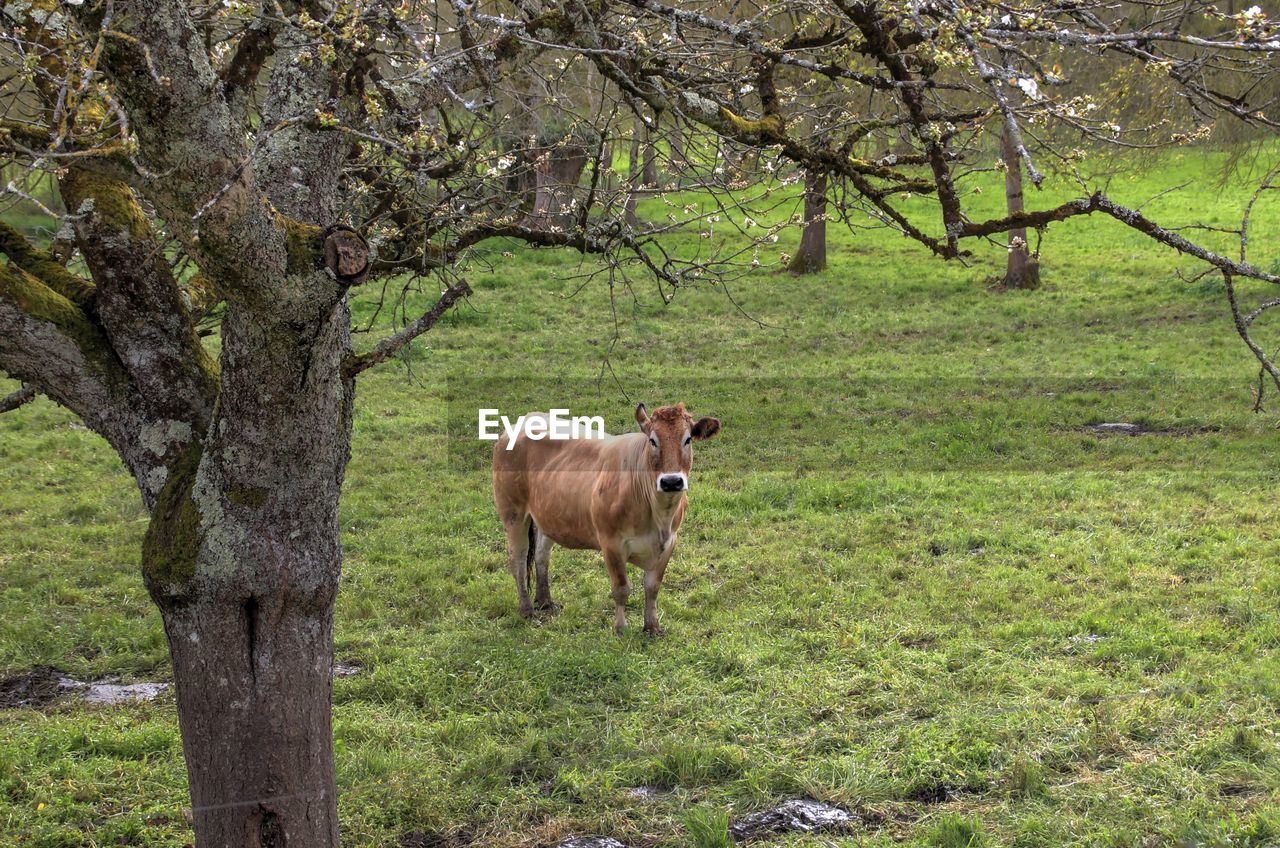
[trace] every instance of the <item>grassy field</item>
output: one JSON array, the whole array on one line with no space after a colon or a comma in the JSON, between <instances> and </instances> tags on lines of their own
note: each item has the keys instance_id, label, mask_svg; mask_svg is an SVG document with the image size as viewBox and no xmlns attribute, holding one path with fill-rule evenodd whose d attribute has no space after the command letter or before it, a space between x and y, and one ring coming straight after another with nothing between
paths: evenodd
<instances>
[{"instance_id":1,"label":"grassy field","mask_svg":"<svg viewBox=\"0 0 1280 848\"><path fill-rule=\"evenodd\" d=\"M387 366L362 381L342 521L347 561L338 609L337 656L362 668L334 685L341 815L348 846L393 846L406 833L462 835L493 848L547 845L570 833L606 833L633 845L714 848L723 819L806 795L846 806L863 823L850 834L782 838L783 846L1256 846L1280 844L1280 526L1276 521L1276 398L1265 415L1250 412L1254 366L1232 329L1219 286L1176 276L1189 266L1107 219L1054 227L1046 240L1042 291L990 291L1003 251L984 247L969 267L932 260L898 236L833 228L831 269L799 279L764 269L734 283L732 293L754 324L715 285L686 290L664 307L649 283L619 295L612 377L596 380L615 331L607 287L573 280L581 261L563 253L498 247L468 274L477 294L417 346L410 368ZM512 413L556 404L627 429L637 400L653 406L679 400L724 422L721 436L697 448L689 515L660 602L667 636L612 635L607 580L598 554L556 551L551 586L564 611L537 626L519 619L481 445L465 437L480 404ZM79 677L167 678L164 638L137 571L146 514L111 450L64 411L42 399L0 419L0 677L45 664ZM172 696L147 705L0 710L0 843L43 846L187 844L185 779ZM1170 155L1158 173L1113 181L1115 197L1136 204L1170 183L1194 182L1147 208L1165 222L1233 225L1249 187L1218 184L1214 156ZM1258 209L1254 242L1262 252L1274 245L1280 207ZM1102 438L1083 428L1099 421L1140 422L1148 435ZM355 307L367 319L372 292Z\"/></svg>"}]
</instances>

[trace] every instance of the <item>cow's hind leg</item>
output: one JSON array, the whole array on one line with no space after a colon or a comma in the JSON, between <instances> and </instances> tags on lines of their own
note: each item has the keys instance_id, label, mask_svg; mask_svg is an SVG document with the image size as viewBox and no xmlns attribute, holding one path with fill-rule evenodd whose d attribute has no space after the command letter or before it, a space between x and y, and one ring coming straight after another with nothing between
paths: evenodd
<instances>
[{"instance_id":1,"label":"cow's hind leg","mask_svg":"<svg viewBox=\"0 0 1280 848\"><path fill-rule=\"evenodd\" d=\"M625 606L630 593L630 587L627 576L626 567L626 556L620 551L616 551L606 547L603 551L606 568L610 578L612 590L611 592L615 605L614 629L619 635L623 633L626 623Z\"/></svg>"},{"instance_id":2,"label":"cow's hind leg","mask_svg":"<svg viewBox=\"0 0 1280 848\"><path fill-rule=\"evenodd\" d=\"M538 531L534 524L534 544L532 557L536 573L536 587L534 605L537 610L555 613L559 610L559 606L552 600L549 584L549 562L553 543L545 534Z\"/></svg>"},{"instance_id":3,"label":"cow's hind leg","mask_svg":"<svg viewBox=\"0 0 1280 848\"><path fill-rule=\"evenodd\" d=\"M507 537L508 559L509 568L518 588L520 614L526 618L532 618L533 608L529 595L529 574L528 570L530 549L530 539L533 525L530 517L526 515L521 519L507 521L504 515L504 525Z\"/></svg>"}]
</instances>

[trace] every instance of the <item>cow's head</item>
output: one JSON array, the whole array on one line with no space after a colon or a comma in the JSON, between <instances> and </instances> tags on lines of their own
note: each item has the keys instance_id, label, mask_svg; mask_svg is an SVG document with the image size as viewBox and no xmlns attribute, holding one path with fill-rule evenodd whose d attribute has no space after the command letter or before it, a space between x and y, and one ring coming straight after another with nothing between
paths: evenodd
<instances>
[{"instance_id":1,"label":"cow's head","mask_svg":"<svg viewBox=\"0 0 1280 848\"><path fill-rule=\"evenodd\" d=\"M720 430L720 422L717 418L703 417L695 421L682 404L657 408L651 416L643 403L636 407L636 419L648 440L647 456L650 470L654 473L657 490L661 493L674 495L688 490L692 456L692 441L711 438Z\"/></svg>"}]
</instances>

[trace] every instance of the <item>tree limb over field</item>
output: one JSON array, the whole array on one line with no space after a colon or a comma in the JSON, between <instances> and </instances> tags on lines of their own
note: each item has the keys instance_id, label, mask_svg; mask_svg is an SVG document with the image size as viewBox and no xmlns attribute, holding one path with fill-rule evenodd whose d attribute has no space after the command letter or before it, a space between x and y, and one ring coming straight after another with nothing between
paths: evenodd
<instances>
[{"instance_id":1,"label":"tree limb over field","mask_svg":"<svg viewBox=\"0 0 1280 848\"><path fill-rule=\"evenodd\" d=\"M780 162L836 177L842 183L837 217L855 221L860 212L949 259L969 257L962 242L1099 212L1228 276L1277 284L1280 280L1255 264L1212 251L1094 189L1067 203L980 221L971 218L965 181L981 168L983 129L998 120L1032 183L1041 185L1046 167L1088 186L1081 146L1160 149L1241 127L1268 130L1280 126L1280 26L1256 8L1228 15L1202 2L1116 5L1099 2L849 2L845 0L795 0L769 4L748 20L710 4L693 8L649 0L623 0L609 5L568 4L585 17L562 48L582 51L604 77L657 114L667 113L744 146L766 149ZM936 197L941 220L936 230L905 211L898 199L915 193ZM1132 77L1143 83L1111 103L1097 96L1098 84ZM1250 320L1237 323L1264 373L1276 377L1277 369L1249 335ZM1239 233L1243 247L1247 239L1247 210ZM1235 318L1241 318L1233 295L1228 302ZM1010 87L1022 90L1017 101L1005 94Z\"/></svg>"}]
</instances>

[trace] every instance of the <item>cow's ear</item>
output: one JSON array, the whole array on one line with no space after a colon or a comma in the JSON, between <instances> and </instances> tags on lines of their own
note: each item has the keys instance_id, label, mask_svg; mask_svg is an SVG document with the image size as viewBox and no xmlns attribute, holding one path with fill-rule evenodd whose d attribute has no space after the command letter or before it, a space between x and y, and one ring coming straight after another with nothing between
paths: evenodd
<instances>
[{"instance_id":1,"label":"cow's ear","mask_svg":"<svg viewBox=\"0 0 1280 848\"><path fill-rule=\"evenodd\" d=\"M692 435L694 439L699 440L709 439L718 433L721 425L718 419L711 417L703 417L696 422L692 429Z\"/></svg>"},{"instance_id":2,"label":"cow's ear","mask_svg":"<svg viewBox=\"0 0 1280 848\"><path fill-rule=\"evenodd\" d=\"M649 432L651 422L645 405L641 403L636 406L635 417L643 432Z\"/></svg>"}]
</instances>

